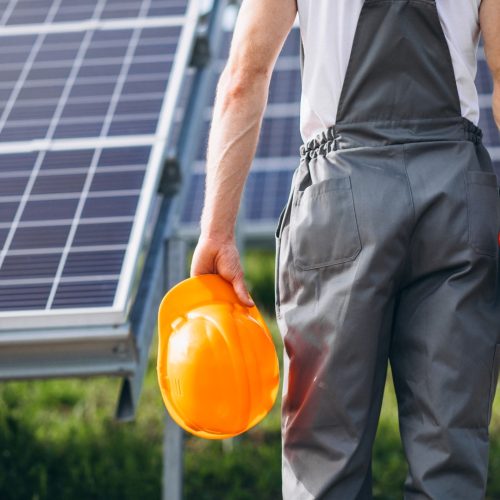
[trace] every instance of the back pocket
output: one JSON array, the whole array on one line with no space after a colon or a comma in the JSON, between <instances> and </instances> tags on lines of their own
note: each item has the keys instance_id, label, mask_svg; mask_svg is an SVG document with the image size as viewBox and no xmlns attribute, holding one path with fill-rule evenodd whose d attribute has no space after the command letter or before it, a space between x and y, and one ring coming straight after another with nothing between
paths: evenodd
<instances>
[{"instance_id":1,"label":"back pocket","mask_svg":"<svg viewBox=\"0 0 500 500\"><path fill-rule=\"evenodd\" d=\"M297 268L305 270L343 263L349 261L354 260L361 250L361 244L356 217L350 176L327 179L313 184L301 191L297 191L291 210L290 227L290 243L293 255L294 264Z\"/></svg>"},{"instance_id":2,"label":"back pocket","mask_svg":"<svg viewBox=\"0 0 500 500\"><path fill-rule=\"evenodd\" d=\"M475 170L468 170L466 174L468 217L468 240L471 247L478 253L488 255L493 257L497 255L498 241L498 218L497 213L499 200L499 196L496 173L492 172Z\"/></svg>"}]
</instances>

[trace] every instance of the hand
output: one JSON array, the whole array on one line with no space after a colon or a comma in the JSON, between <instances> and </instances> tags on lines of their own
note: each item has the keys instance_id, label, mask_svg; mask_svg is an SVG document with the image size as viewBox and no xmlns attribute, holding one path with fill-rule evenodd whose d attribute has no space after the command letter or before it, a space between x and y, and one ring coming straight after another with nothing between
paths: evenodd
<instances>
[{"instance_id":1,"label":"hand","mask_svg":"<svg viewBox=\"0 0 500 500\"><path fill-rule=\"evenodd\" d=\"M238 250L234 239L227 241L220 241L213 238L201 236L194 251L191 263L190 274L190 278L196 275L212 273L218 274L232 284L235 291L241 301L249 307L256 305L251 298L244 281L244 275L241 264Z\"/></svg>"}]
</instances>

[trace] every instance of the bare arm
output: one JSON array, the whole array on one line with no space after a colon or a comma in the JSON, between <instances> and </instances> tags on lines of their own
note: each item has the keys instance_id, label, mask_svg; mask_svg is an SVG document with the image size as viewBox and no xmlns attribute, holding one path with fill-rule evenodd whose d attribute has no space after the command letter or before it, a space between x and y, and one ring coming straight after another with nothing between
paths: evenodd
<instances>
[{"instance_id":1,"label":"bare arm","mask_svg":"<svg viewBox=\"0 0 500 500\"><path fill-rule=\"evenodd\" d=\"M484 48L486 60L492 74L494 86L493 91L493 100L492 102L494 118L497 126L500 130L500 0L482 0L480 7L479 16L480 24L484 42Z\"/></svg>"},{"instance_id":2,"label":"bare arm","mask_svg":"<svg viewBox=\"0 0 500 500\"><path fill-rule=\"evenodd\" d=\"M233 283L235 290L243 301L250 305L235 241L234 228L244 186L255 153L263 117L268 97L269 85L275 63L295 19L297 12L296 0L243 0L237 18L231 44L229 58L218 82L208 143L204 205L201 218L201 232L191 265L191 275L217 273Z\"/></svg>"}]
</instances>

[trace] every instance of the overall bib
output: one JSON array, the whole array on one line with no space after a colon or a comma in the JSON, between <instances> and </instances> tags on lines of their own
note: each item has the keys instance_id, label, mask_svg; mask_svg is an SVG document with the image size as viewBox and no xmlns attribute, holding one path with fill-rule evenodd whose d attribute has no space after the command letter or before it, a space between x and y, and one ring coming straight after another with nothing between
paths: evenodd
<instances>
[{"instance_id":1,"label":"overall bib","mask_svg":"<svg viewBox=\"0 0 500 500\"><path fill-rule=\"evenodd\" d=\"M282 406L282 476L284 500L348 500L372 498L371 452L379 417L389 361L398 402L399 428L408 465L404 500L483 500L486 490L489 448L489 426L500 361L500 285L498 232L500 228L500 196L491 160L482 142L482 130L461 115L459 98L449 50L433 0L365 0L358 22L335 123L300 148L300 163L294 172L290 193L276 227L275 311L284 346Z\"/></svg>"}]
</instances>

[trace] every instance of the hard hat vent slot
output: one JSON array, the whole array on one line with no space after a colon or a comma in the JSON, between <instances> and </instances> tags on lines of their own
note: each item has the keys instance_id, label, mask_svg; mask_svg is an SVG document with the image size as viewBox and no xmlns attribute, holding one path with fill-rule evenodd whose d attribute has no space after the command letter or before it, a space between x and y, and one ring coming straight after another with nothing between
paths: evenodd
<instances>
[{"instance_id":1,"label":"hard hat vent slot","mask_svg":"<svg viewBox=\"0 0 500 500\"><path fill-rule=\"evenodd\" d=\"M181 396L182 394L181 384L179 379L178 378L174 378L176 379L173 379L173 387L178 396Z\"/></svg>"}]
</instances>

